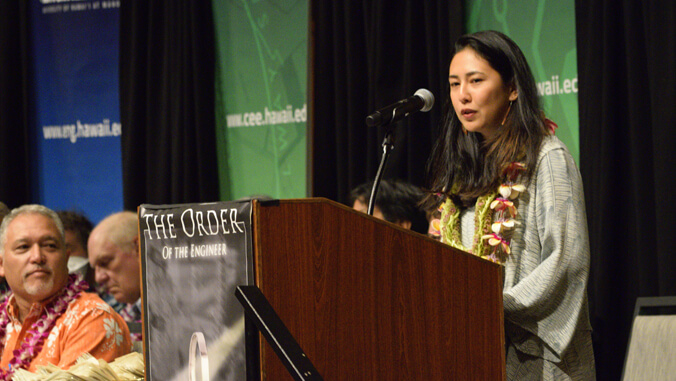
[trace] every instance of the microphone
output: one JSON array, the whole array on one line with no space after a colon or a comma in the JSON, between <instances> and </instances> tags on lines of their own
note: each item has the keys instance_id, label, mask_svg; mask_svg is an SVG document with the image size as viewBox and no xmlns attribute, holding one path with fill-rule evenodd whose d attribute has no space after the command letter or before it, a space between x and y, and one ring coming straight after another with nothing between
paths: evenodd
<instances>
[{"instance_id":1,"label":"microphone","mask_svg":"<svg viewBox=\"0 0 676 381\"><path fill-rule=\"evenodd\" d=\"M413 96L399 101L383 108L370 115L366 119L366 124L369 126L384 126L398 121L406 117L410 114L418 111L427 112L433 107L434 101L434 96L429 90L422 88L417 90Z\"/></svg>"}]
</instances>

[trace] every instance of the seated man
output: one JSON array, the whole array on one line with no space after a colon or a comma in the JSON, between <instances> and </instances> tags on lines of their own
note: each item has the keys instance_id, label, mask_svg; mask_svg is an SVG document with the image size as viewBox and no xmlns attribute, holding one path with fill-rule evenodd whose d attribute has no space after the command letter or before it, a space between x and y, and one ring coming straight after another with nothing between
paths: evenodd
<instances>
[{"instance_id":1,"label":"seated man","mask_svg":"<svg viewBox=\"0 0 676 381\"><path fill-rule=\"evenodd\" d=\"M66 238L66 246L69 252L70 257L88 258L87 245L88 238L93 228L92 224L87 217L80 213L73 211L67 211L65 210L56 212L63 224Z\"/></svg>"},{"instance_id":2,"label":"seated man","mask_svg":"<svg viewBox=\"0 0 676 381\"><path fill-rule=\"evenodd\" d=\"M64 227L66 248L69 253L68 267L70 273L79 273L83 275L85 280L90 287L86 292L95 292L118 313L121 311L124 305L118 302L110 295L97 286L95 281L94 272L89 263L87 245L90 234L93 228L91 221L83 214L73 211L56 211Z\"/></svg>"},{"instance_id":3,"label":"seated man","mask_svg":"<svg viewBox=\"0 0 676 381\"><path fill-rule=\"evenodd\" d=\"M91 222L82 214L72 211L56 211L63 225L65 234L65 242L66 248L69 254L68 268L70 273L81 273L92 289L94 285L93 271L89 271L89 266L87 250L87 241L90 233L93 227Z\"/></svg>"},{"instance_id":4,"label":"seated man","mask_svg":"<svg viewBox=\"0 0 676 381\"><path fill-rule=\"evenodd\" d=\"M42 205L26 205L11 211L4 219L0 227L0 275L5 277L12 292L11 296L0 306L0 379L10 379L16 368L22 368L35 372L37 365L53 364L63 369L69 369L84 352L109 362L122 355L129 353L131 342L128 330L121 317L96 295L83 292L88 285L73 274L69 276L67 266L68 256L65 246L65 234L60 220L54 212Z\"/></svg>"},{"instance_id":5,"label":"seated man","mask_svg":"<svg viewBox=\"0 0 676 381\"><path fill-rule=\"evenodd\" d=\"M136 213L125 211L108 216L97 225L91 233L88 242L89 261L91 266L95 271L95 280L101 286L119 302L128 304L120 313L127 322L141 322L141 287L139 253L138 220Z\"/></svg>"},{"instance_id":6,"label":"seated man","mask_svg":"<svg viewBox=\"0 0 676 381\"><path fill-rule=\"evenodd\" d=\"M373 212L373 216L396 224L400 226L427 235L428 225L424 212L419 205L423 197L422 191L414 185L402 181L394 180L382 180L379 187L376 198ZM353 209L366 213L372 189L373 182L368 182L360 185L351 191L350 196Z\"/></svg>"}]
</instances>

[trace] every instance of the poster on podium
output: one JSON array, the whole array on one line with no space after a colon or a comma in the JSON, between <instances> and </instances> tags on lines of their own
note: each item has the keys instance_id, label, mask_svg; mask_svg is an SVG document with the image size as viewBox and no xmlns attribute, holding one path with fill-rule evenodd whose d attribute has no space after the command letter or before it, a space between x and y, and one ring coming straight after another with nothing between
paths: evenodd
<instances>
[{"instance_id":1,"label":"poster on podium","mask_svg":"<svg viewBox=\"0 0 676 381\"><path fill-rule=\"evenodd\" d=\"M198 379L223 380L246 380L245 325L244 311L235 296L236 286L253 284L253 272L251 226L251 203L247 201L170 205L141 205L138 209L143 293L143 333L146 380L155 381L187 380L190 372L189 365L192 335L203 336L208 356L197 362L198 371L206 373Z\"/></svg>"}]
</instances>

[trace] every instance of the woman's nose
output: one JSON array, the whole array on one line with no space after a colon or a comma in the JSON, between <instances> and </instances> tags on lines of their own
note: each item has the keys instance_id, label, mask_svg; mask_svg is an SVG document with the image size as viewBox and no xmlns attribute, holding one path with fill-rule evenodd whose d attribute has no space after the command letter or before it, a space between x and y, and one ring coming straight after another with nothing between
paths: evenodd
<instances>
[{"instance_id":1,"label":"woman's nose","mask_svg":"<svg viewBox=\"0 0 676 381\"><path fill-rule=\"evenodd\" d=\"M468 90L469 90L467 86L463 84L464 85L460 85L459 94L459 99L464 103L471 101L471 96Z\"/></svg>"}]
</instances>

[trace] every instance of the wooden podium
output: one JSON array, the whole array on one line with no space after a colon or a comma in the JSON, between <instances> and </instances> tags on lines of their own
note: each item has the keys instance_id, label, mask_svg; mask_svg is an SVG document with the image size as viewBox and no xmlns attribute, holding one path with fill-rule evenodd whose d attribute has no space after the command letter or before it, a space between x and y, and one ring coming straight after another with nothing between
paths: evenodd
<instances>
[{"instance_id":1,"label":"wooden podium","mask_svg":"<svg viewBox=\"0 0 676 381\"><path fill-rule=\"evenodd\" d=\"M505 365L501 270L500 266L325 199L303 199L253 204L254 257L257 285L325 380L505 380ZM268 343L261 339L260 354L261 379L266 380L293 380Z\"/></svg>"}]
</instances>

